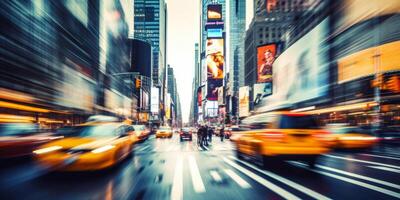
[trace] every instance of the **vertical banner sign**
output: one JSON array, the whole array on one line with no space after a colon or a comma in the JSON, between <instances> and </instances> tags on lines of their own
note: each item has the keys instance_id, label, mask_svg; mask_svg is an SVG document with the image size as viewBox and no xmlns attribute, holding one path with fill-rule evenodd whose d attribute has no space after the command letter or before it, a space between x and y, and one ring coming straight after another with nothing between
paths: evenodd
<instances>
[{"instance_id":1,"label":"vertical banner sign","mask_svg":"<svg viewBox=\"0 0 400 200\"><path fill-rule=\"evenodd\" d=\"M218 39L207 39L206 57L207 65L207 71L208 79L223 79L224 77L224 39L220 38Z\"/></svg>"},{"instance_id":2,"label":"vertical banner sign","mask_svg":"<svg viewBox=\"0 0 400 200\"><path fill-rule=\"evenodd\" d=\"M153 87L151 89L151 102L150 102L151 104L150 109L151 113L158 114L159 112L159 88Z\"/></svg>"},{"instance_id":3,"label":"vertical banner sign","mask_svg":"<svg viewBox=\"0 0 400 200\"><path fill-rule=\"evenodd\" d=\"M245 117L249 115L249 88L248 86L244 86L239 88L239 117Z\"/></svg>"},{"instance_id":4,"label":"vertical banner sign","mask_svg":"<svg viewBox=\"0 0 400 200\"><path fill-rule=\"evenodd\" d=\"M272 65L275 60L276 52L277 52L277 48L276 44L269 44L265 45L262 45L257 47L257 83L271 83L272 81Z\"/></svg>"}]
</instances>

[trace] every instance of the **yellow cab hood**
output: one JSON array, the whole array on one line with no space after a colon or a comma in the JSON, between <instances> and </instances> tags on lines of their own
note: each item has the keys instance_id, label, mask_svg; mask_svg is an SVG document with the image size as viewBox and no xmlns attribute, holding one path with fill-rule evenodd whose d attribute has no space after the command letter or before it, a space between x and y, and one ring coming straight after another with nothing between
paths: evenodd
<instances>
[{"instance_id":1,"label":"yellow cab hood","mask_svg":"<svg viewBox=\"0 0 400 200\"><path fill-rule=\"evenodd\" d=\"M71 137L72 138L67 138L55 141L50 143L46 145L47 147L52 146L60 146L64 149L72 149L76 150L81 149L93 149L109 144L111 144L117 137L97 138L93 138L87 137L83 138Z\"/></svg>"}]
</instances>

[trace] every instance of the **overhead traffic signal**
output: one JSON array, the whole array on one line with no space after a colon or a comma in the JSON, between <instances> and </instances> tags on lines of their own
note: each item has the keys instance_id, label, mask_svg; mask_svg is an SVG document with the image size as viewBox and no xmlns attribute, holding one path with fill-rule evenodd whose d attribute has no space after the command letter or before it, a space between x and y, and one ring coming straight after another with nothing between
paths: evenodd
<instances>
[{"instance_id":1,"label":"overhead traffic signal","mask_svg":"<svg viewBox=\"0 0 400 200\"><path fill-rule=\"evenodd\" d=\"M140 89L141 87L141 79L140 78L136 78L135 81L135 83L136 89Z\"/></svg>"}]
</instances>

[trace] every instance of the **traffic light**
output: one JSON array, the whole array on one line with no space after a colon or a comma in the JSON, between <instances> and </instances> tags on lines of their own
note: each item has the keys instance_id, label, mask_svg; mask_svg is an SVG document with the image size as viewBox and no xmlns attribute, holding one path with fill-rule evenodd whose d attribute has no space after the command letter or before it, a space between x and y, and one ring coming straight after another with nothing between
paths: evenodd
<instances>
[{"instance_id":1,"label":"traffic light","mask_svg":"<svg viewBox=\"0 0 400 200\"><path fill-rule=\"evenodd\" d=\"M140 89L141 87L141 79L140 78L136 78L135 83L136 89Z\"/></svg>"},{"instance_id":2,"label":"traffic light","mask_svg":"<svg viewBox=\"0 0 400 200\"><path fill-rule=\"evenodd\" d=\"M386 89L396 93L399 93L400 91L400 80L398 76L394 76L390 77L388 81L386 83Z\"/></svg>"}]
</instances>

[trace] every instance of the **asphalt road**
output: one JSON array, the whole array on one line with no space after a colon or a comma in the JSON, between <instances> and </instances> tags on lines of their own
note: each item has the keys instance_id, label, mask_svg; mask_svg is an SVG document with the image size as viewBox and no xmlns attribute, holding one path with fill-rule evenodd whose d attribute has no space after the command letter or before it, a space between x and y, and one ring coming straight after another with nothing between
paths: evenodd
<instances>
[{"instance_id":1,"label":"asphalt road","mask_svg":"<svg viewBox=\"0 0 400 200\"><path fill-rule=\"evenodd\" d=\"M88 173L54 173L35 165L34 161L24 160L1 161L0 167L0 199L38 199L42 200L59 199L107 199L188 199L192 200L203 199L209 200L232 199L400 199L400 148L390 147L383 147L363 152L333 152L320 158L316 169L311 169L302 163L291 161L281 163L264 169L252 161L238 161L234 155L234 145L229 141L220 142L218 138L213 138L212 144L207 148L199 148L195 141L180 142L176 134L172 139L157 139L153 136L143 143L136 146L134 156L126 160L110 170Z\"/></svg>"}]
</instances>

